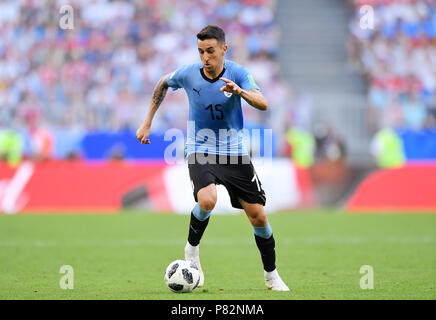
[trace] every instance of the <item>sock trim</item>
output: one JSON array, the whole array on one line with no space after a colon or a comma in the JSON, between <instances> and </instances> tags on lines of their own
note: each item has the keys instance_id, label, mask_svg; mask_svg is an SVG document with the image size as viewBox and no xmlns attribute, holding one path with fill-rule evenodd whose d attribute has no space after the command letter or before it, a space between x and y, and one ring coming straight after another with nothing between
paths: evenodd
<instances>
[{"instance_id":1,"label":"sock trim","mask_svg":"<svg viewBox=\"0 0 436 320\"><path fill-rule=\"evenodd\" d=\"M196 204L192 211L193 215L200 221L204 221L208 219L211 214L212 210L209 211L207 210L202 209L198 204L197 202Z\"/></svg>"},{"instance_id":2,"label":"sock trim","mask_svg":"<svg viewBox=\"0 0 436 320\"><path fill-rule=\"evenodd\" d=\"M268 221L267 224L267 225L263 227L257 227L253 226L254 232L255 235L261 237L265 239L269 239L271 237L272 233L272 229Z\"/></svg>"}]
</instances>

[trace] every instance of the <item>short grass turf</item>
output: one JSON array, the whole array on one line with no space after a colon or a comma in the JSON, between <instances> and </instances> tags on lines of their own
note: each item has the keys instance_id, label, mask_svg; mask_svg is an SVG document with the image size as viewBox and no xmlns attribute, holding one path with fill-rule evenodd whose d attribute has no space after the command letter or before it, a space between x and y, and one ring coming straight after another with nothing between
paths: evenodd
<instances>
[{"instance_id":1,"label":"short grass turf","mask_svg":"<svg viewBox=\"0 0 436 320\"><path fill-rule=\"evenodd\" d=\"M187 236L189 215L124 212L118 215L30 215L0 216L0 299L193 299L227 300L274 299L436 299L436 214L346 214L336 211L279 213L268 215L276 241L277 266L282 277L290 288L291 292L273 292L265 288L260 255L254 242L253 231L245 215L213 215L203 238L200 249L202 266L205 272L205 286L186 294L176 294L168 291L163 279L165 269L171 261L182 258ZM59 271L62 265L71 265L74 271L74 290L62 290L59 285L62 275ZM360 286L362 265L371 265L374 272L374 290L363 290Z\"/></svg>"}]
</instances>

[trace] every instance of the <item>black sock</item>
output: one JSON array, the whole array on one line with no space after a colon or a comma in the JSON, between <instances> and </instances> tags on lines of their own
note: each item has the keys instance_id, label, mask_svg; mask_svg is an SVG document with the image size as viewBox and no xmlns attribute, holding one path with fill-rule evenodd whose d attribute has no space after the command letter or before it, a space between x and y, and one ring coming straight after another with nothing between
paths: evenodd
<instances>
[{"instance_id":1,"label":"black sock","mask_svg":"<svg viewBox=\"0 0 436 320\"><path fill-rule=\"evenodd\" d=\"M188 241L192 246L196 246L198 245L207 226L209 221L209 216L206 220L202 221L197 219L191 211L190 225L189 230Z\"/></svg>"},{"instance_id":2,"label":"black sock","mask_svg":"<svg viewBox=\"0 0 436 320\"><path fill-rule=\"evenodd\" d=\"M275 241L273 236L272 234L270 238L266 239L262 237L255 235L255 238L257 246L261 254L262 261L264 268L265 271L270 272L274 270L276 268L275 261L276 256L275 255Z\"/></svg>"}]
</instances>

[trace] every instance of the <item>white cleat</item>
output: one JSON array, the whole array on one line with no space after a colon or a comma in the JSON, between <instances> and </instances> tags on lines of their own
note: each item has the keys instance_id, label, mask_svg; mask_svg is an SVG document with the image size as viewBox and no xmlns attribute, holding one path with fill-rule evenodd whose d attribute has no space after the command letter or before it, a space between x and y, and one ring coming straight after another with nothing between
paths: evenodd
<instances>
[{"instance_id":1,"label":"white cleat","mask_svg":"<svg viewBox=\"0 0 436 320\"><path fill-rule=\"evenodd\" d=\"M275 291L290 291L290 290L280 277L277 271L277 269L273 270L275 271L269 272L264 271L265 284L268 289Z\"/></svg>"},{"instance_id":2,"label":"white cleat","mask_svg":"<svg viewBox=\"0 0 436 320\"><path fill-rule=\"evenodd\" d=\"M200 275L199 284L198 282L198 287L202 287L204 284L204 274L201 267L199 256L199 245L195 246L190 245L189 241L187 243L184 250L185 254L185 260L189 260L192 261L199 271Z\"/></svg>"}]
</instances>

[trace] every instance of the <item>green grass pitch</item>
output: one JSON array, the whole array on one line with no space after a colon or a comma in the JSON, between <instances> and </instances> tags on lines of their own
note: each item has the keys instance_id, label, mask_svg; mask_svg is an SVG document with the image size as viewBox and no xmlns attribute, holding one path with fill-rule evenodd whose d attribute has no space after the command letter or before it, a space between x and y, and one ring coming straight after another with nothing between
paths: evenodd
<instances>
[{"instance_id":1,"label":"green grass pitch","mask_svg":"<svg viewBox=\"0 0 436 320\"><path fill-rule=\"evenodd\" d=\"M0 299L209 299L213 300L256 299L436 299L436 214L345 214L338 211L323 211L276 213L268 216L276 239L277 267L282 277L290 288L291 292L274 292L267 290L264 284L260 255L255 244L252 229L245 215L213 215L200 246L201 261L205 274L205 286L186 294L171 293L166 287L163 278L166 267L173 260L182 258L187 236L189 215L182 215L142 213L127 211L117 215L30 215L0 216ZM74 269L74 290L60 289L60 267L68 264ZM364 265L371 265L374 272L374 290L360 289L360 268Z\"/></svg>"}]
</instances>

